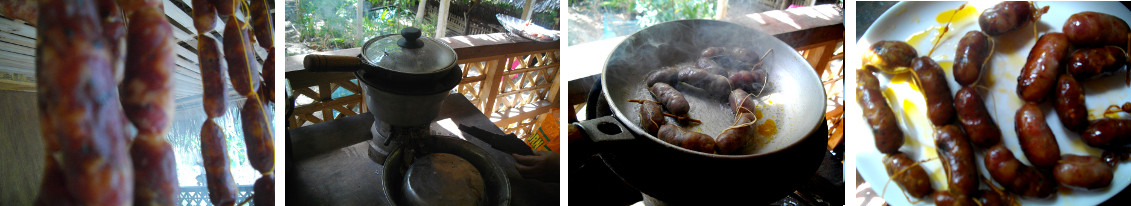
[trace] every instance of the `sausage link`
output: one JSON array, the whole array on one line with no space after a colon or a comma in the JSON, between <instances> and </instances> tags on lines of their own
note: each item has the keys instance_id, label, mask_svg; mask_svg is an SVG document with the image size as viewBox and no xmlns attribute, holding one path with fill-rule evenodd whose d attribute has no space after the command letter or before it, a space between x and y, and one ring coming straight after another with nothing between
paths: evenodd
<instances>
[{"instance_id":1,"label":"sausage link","mask_svg":"<svg viewBox=\"0 0 1131 206\"><path fill-rule=\"evenodd\" d=\"M981 206L1002 206L1007 205L1004 197L1003 197L997 192L990 190L981 190L977 200L981 202Z\"/></svg>"},{"instance_id":2,"label":"sausage link","mask_svg":"<svg viewBox=\"0 0 1131 206\"><path fill-rule=\"evenodd\" d=\"M657 131L659 130L660 126L664 124L665 120L661 106L654 102L646 101L641 104L640 109L640 122L641 128L644 128L646 132L652 135L656 135Z\"/></svg>"},{"instance_id":3,"label":"sausage link","mask_svg":"<svg viewBox=\"0 0 1131 206\"><path fill-rule=\"evenodd\" d=\"M1090 124L1082 134L1081 137L1087 144L1094 147L1107 148L1112 148L1121 147L1130 143L1131 143L1131 120L1121 119L1101 119Z\"/></svg>"},{"instance_id":4,"label":"sausage link","mask_svg":"<svg viewBox=\"0 0 1131 206\"><path fill-rule=\"evenodd\" d=\"M62 170L53 156L46 156L44 174L40 187L38 195L34 204L38 206L72 205L76 205L77 204L71 194L67 189L65 177Z\"/></svg>"},{"instance_id":5,"label":"sausage link","mask_svg":"<svg viewBox=\"0 0 1131 206\"><path fill-rule=\"evenodd\" d=\"M1097 77L1109 75L1123 68L1127 62L1127 55L1121 47L1111 46L1104 46L1106 47L1080 49L1073 52L1068 60L1067 67L1067 72L1071 74L1078 79L1085 80Z\"/></svg>"},{"instance_id":6,"label":"sausage link","mask_svg":"<svg viewBox=\"0 0 1131 206\"><path fill-rule=\"evenodd\" d=\"M161 11L164 9L163 5L163 1L159 0L116 0L117 4L119 4L125 16L130 17L135 12L139 10L151 8L155 8Z\"/></svg>"},{"instance_id":7,"label":"sausage link","mask_svg":"<svg viewBox=\"0 0 1131 206\"><path fill-rule=\"evenodd\" d=\"M225 19L229 18L233 15L239 10L242 5L236 0L210 0L216 9L217 14L221 19Z\"/></svg>"},{"instance_id":8,"label":"sausage link","mask_svg":"<svg viewBox=\"0 0 1131 206\"><path fill-rule=\"evenodd\" d=\"M275 184L273 174L265 174L254 183L254 195L255 193L254 201L256 205L274 205L275 196L274 193Z\"/></svg>"},{"instance_id":9,"label":"sausage link","mask_svg":"<svg viewBox=\"0 0 1131 206\"><path fill-rule=\"evenodd\" d=\"M733 70L729 71L727 77L731 85L736 89L742 89L747 91L751 93L755 93L760 92L764 86L765 82L766 76L765 70L756 70L752 71L748 70Z\"/></svg>"},{"instance_id":10,"label":"sausage link","mask_svg":"<svg viewBox=\"0 0 1131 206\"><path fill-rule=\"evenodd\" d=\"M932 189L929 177L925 170L919 165L914 165L916 162L909 158L905 153L896 153L887 155L883 160L887 174L892 177L893 181L897 184L913 197L921 198L930 193ZM895 174L901 171L905 171L897 176Z\"/></svg>"},{"instance_id":11,"label":"sausage link","mask_svg":"<svg viewBox=\"0 0 1131 206\"><path fill-rule=\"evenodd\" d=\"M717 69L726 70L750 70L758 62L760 57L754 52L744 48L738 47L730 48L716 47L712 47L704 50L701 54L697 64L701 68L710 71L718 73ZM713 63L717 65L710 65Z\"/></svg>"},{"instance_id":12,"label":"sausage link","mask_svg":"<svg viewBox=\"0 0 1131 206\"><path fill-rule=\"evenodd\" d=\"M700 57L696 62L696 66L701 69L713 74L725 75L730 69L725 68L710 57Z\"/></svg>"},{"instance_id":13,"label":"sausage link","mask_svg":"<svg viewBox=\"0 0 1131 206\"><path fill-rule=\"evenodd\" d=\"M11 19L21 20L33 26L37 25L39 14L39 6L38 1L18 0L2 0L0 3L0 14Z\"/></svg>"},{"instance_id":14,"label":"sausage link","mask_svg":"<svg viewBox=\"0 0 1131 206\"><path fill-rule=\"evenodd\" d=\"M208 33L214 30L218 24L217 10L215 6L213 0L192 0L192 15L194 22L194 26L198 34Z\"/></svg>"},{"instance_id":15,"label":"sausage link","mask_svg":"<svg viewBox=\"0 0 1131 206\"><path fill-rule=\"evenodd\" d=\"M679 81L686 83L689 85L697 87L704 90L708 94L719 97L723 97L731 91L731 86L729 80L725 77L718 74L711 73L705 70L690 68L688 69L684 69L679 72L678 77Z\"/></svg>"},{"instance_id":16,"label":"sausage link","mask_svg":"<svg viewBox=\"0 0 1131 206\"><path fill-rule=\"evenodd\" d=\"M259 89L263 91L264 95L261 95L263 99L267 99L264 103L270 102L274 102L274 82L275 72L274 53L275 55L274 49L269 49L268 54L264 60L261 77L263 83Z\"/></svg>"},{"instance_id":17,"label":"sausage link","mask_svg":"<svg viewBox=\"0 0 1131 206\"><path fill-rule=\"evenodd\" d=\"M945 191L934 191L931 195L934 200L936 205L941 206L977 206L978 204L974 202L974 199L970 196L954 195L949 192Z\"/></svg>"},{"instance_id":18,"label":"sausage link","mask_svg":"<svg viewBox=\"0 0 1131 206\"><path fill-rule=\"evenodd\" d=\"M1055 165L1060 156L1060 150L1054 135L1048 126L1040 107L1033 103L1026 103L1017 112L1015 118L1015 129L1018 135L1018 140L1025 155L1034 166L1041 168L1047 168Z\"/></svg>"},{"instance_id":19,"label":"sausage link","mask_svg":"<svg viewBox=\"0 0 1131 206\"><path fill-rule=\"evenodd\" d=\"M973 87L965 87L956 92L954 106L957 112L958 119L964 130L969 136L971 142L983 148L987 148L1000 142L1002 134L998 125L990 116L982 98Z\"/></svg>"},{"instance_id":20,"label":"sausage link","mask_svg":"<svg viewBox=\"0 0 1131 206\"><path fill-rule=\"evenodd\" d=\"M59 129L51 134L59 142L65 185L77 204L88 205L132 205L134 189L134 176L129 153L128 140L123 129L126 122L120 103L114 78L112 54L103 33L95 5L91 1L68 0L40 0L40 15L37 31L38 36L36 61L37 79L42 87L38 88L37 99L45 109L49 125L44 127Z\"/></svg>"},{"instance_id":21,"label":"sausage link","mask_svg":"<svg viewBox=\"0 0 1131 206\"><path fill-rule=\"evenodd\" d=\"M1028 56L1026 63L1017 79L1017 91L1021 99L1030 102L1043 102L1054 87L1056 76L1060 73L1061 61L1065 56L1069 50L1069 45L1065 36L1063 33L1049 33L1040 37Z\"/></svg>"},{"instance_id":22,"label":"sausage link","mask_svg":"<svg viewBox=\"0 0 1131 206\"><path fill-rule=\"evenodd\" d=\"M164 135L154 136L150 136L147 134L140 134L133 142L130 149L130 154L133 160L134 171L135 175L135 186L134 201L135 205L176 205L179 186L177 179L176 160L172 146L164 140Z\"/></svg>"},{"instance_id":23,"label":"sausage link","mask_svg":"<svg viewBox=\"0 0 1131 206\"><path fill-rule=\"evenodd\" d=\"M262 104L255 95L248 97L241 111L242 128L244 133L244 138L247 149L247 156L253 168L262 173L266 173L273 170L274 160L273 136L270 130L270 126L267 121L265 113Z\"/></svg>"},{"instance_id":24,"label":"sausage link","mask_svg":"<svg viewBox=\"0 0 1131 206\"><path fill-rule=\"evenodd\" d=\"M668 67L663 69L653 71L648 74L646 78L646 86L650 87L654 84L660 82L665 83L670 85L678 83L678 79L679 69L672 67Z\"/></svg>"},{"instance_id":25,"label":"sausage link","mask_svg":"<svg viewBox=\"0 0 1131 206\"><path fill-rule=\"evenodd\" d=\"M756 99L743 90L741 89L736 89L731 91L728 99L732 109L736 114L741 113L752 113L757 110L755 103Z\"/></svg>"},{"instance_id":26,"label":"sausage link","mask_svg":"<svg viewBox=\"0 0 1131 206\"><path fill-rule=\"evenodd\" d=\"M1085 105L1084 91L1082 86L1070 75L1062 73L1058 80L1056 96L1054 100L1054 108L1060 120L1064 127L1071 131L1078 132L1082 132L1088 125L1087 114L1087 109Z\"/></svg>"},{"instance_id":27,"label":"sausage link","mask_svg":"<svg viewBox=\"0 0 1131 206\"><path fill-rule=\"evenodd\" d=\"M176 44L172 32L172 26L167 20L163 12L154 8L137 9L130 17L125 71L125 78L121 87L122 105L127 115L141 133L146 133L161 136L170 126L174 110L172 91L175 83L172 79L176 56L174 49Z\"/></svg>"},{"instance_id":28,"label":"sausage link","mask_svg":"<svg viewBox=\"0 0 1131 206\"><path fill-rule=\"evenodd\" d=\"M246 31L249 27L245 23L241 22L233 16L227 19L224 35L224 53L228 66L231 84L238 93L245 96L251 95L258 89L259 83L259 79L254 74L253 69L256 62L252 49L251 43Z\"/></svg>"},{"instance_id":29,"label":"sausage link","mask_svg":"<svg viewBox=\"0 0 1131 206\"><path fill-rule=\"evenodd\" d=\"M210 118L204 122L201 131L201 151L204 169L206 173L207 185L209 192L210 202L216 205L231 205L235 204L237 196L237 188L234 180L230 173L225 136L221 128Z\"/></svg>"},{"instance_id":30,"label":"sausage link","mask_svg":"<svg viewBox=\"0 0 1131 206\"><path fill-rule=\"evenodd\" d=\"M937 191L931 194L937 206L956 206L960 205L971 206L997 206L1006 205L1000 194L989 190L980 190L976 200L971 197L973 196L957 196L945 191Z\"/></svg>"},{"instance_id":31,"label":"sausage link","mask_svg":"<svg viewBox=\"0 0 1131 206\"><path fill-rule=\"evenodd\" d=\"M121 8L115 0L97 0L99 15L102 21L103 35L111 49L111 58L113 61L113 69L115 81L120 83L124 77L123 60L125 49L122 39L127 36L126 24L125 17Z\"/></svg>"},{"instance_id":32,"label":"sausage link","mask_svg":"<svg viewBox=\"0 0 1131 206\"><path fill-rule=\"evenodd\" d=\"M1074 155L1064 155L1057 165L1054 167L1053 172L1055 178L1061 185L1089 189L1094 189L1103 188L1109 186L1113 178L1113 168L1102 161L1098 157Z\"/></svg>"},{"instance_id":33,"label":"sausage link","mask_svg":"<svg viewBox=\"0 0 1131 206\"><path fill-rule=\"evenodd\" d=\"M893 74L906 73L911 67L913 58L919 57L915 49L905 42L901 41L880 41L871 45L868 52L863 56L863 63L866 65L871 65L884 72L885 73Z\"/></svg>"},{"instance_id":34,"label":"sausage link","mask_svg":"<svg viewBox=\"0 0 1131 206\"><path fill-rule=\"evenodd\" d=\"M198 35L198 57L200 64L200 70L203 89L202 101L204 110L209 118L216 118L222 116L226 112L227 98L227 83L223 78L228 76L225 62L220 59L224 56L222 55L218 41L209 35Z\"/></svg>"},{"instance_id":35,"label":"sausage link","mask_svg":"<svg viewBox=\"0 0 1131 206\"><path fill-rule=\"evenodd\" d=\"M666 83L656 83L651 86L650 90L650 94L669 112L676 115L684 115L688 113L690 109L689 103L681 93Z\"/></svg>"},{"instance_id":36,"label":"sausage link","mask_svg":"<svg viewBox=\"0 0 1131 206\"><path fill-rule=\"evenodd\" d=\"M1053 179L1046 177L1035 168L1025 165L1015 158L1008 148L1001 144L997 144L989 149L984 157L985 168L988 170L992 178L1006 189L1022 196L1042 198L1050 196L1055 190L1056 184Z\"/></svg>"},{"instance_id":37,"label":"sausage link","mask_svg":"<svg viewBox=\"0 0 1131 206\"><path fill-rule=\"evenodd\" d=\"M1126 22L1118 17L1107 14L1088 11L1072 14L1065 22L1062 31L1067 34L1068 41L1075 45L1082 46L1089 46L1112 45L1122 47L1126 47L1128 35L1131 34L1131 29Z\"/></svg>"},{"instance_id":38,"label":"sausage link","mask_svg":"<svg viewBox=\"0 0 1131 206\"><path fill-rule=\"evenodd\" d=\"M754 138L754 125L741 126L756 121L756 117L751 113L741 113L736 120L734 128L728 128L719 134L717 142L717 150L718 154L733 155L742 154L750 139Z\"/></svg>"},{"instance_id":39,"label":"sausage link","mask_svg":"<svg viewBox=\"0 0 1131 206\"><path fill-rule=\"evenodd\" d=\"M878 150L887 154L892 154L897 152L904 142L903 133L899 127L893 111L887 102L879 88L879 83L875 76L867 69L857 70L857 84L856 91L858 104L861 106L865 118L870 126L875 139L875 145Z\"/></svg>"},{"instance_id":40,"label":"sausage link","mask_svg":"<svg viewBox=\"0 0 1131 206\"><path fill-rule=\"evenodd\" d=\"M960 39L958 47L955 57L953 70L954 80L963 86L968 86L978 81L982 72L984 65L992 52L993 44L987 35L979 31L969 31Z\"/></svg>"},{"instance_id":41,"label":"sausage link","mask_svg":"<svg viewBox=\"0 0 1131 206\"><path fill-rule=\"evenodd\" d=\"M690 131L675 125L669 124L661 126L658 132L658 138L670 144L688 149L706 153L714 153L716 150L716 141L709 136L698 132Z\"/></svg>"},{"instance_id":42,"label":"sausage link","mask_svg":"<svg viewBox=\"0 0 1131 206\"><path fill-rule=\"evenodd\" d=\"M251 21L254 33L259 45L263 48L269 51L272 51L274 46L273 41L273 24L272 17L269 10L267 0L251 0L249 7L251 15Z\"/></svg>"},{"instance_id":43,"label":"sausage link","mask_svg":"<svg viewBox=\"0 0 1131 206\"><path fill-rule=\"evenodd\" d=\"M929 57L924 56L914 59L912 65L917 75L920 88L922 88L928 108L928 117L935 126L942 126L950 123L955 115L955 111L949 86L945 78L945 73L937 63Z\"/></svg>"},{"instance_id":44,"label":"sausage link","mask_svg":"<svg viewBox=\"0 0 1131 206\"><path fill-rule=\"evenodd\" d=\"M1032 3L1019 1L1006 1L992 7L983 11L979 17L979 25L982 31L992 36L998 36L1017 29L1028 22L1033 19L1038 10Z\"/></svg>"},{"instance_id":45,"label":"sausage link","mask_svg":"<svg viewBox=\"0 0 1131 206\"><path fill-rule=\"evenodd\" d=\"M957 126L951 125L945 125L936 132L935 143L938 149L937 152L948 178L948 188L950 193L960 196L972 196L977 190L979 185L978 180L980 177L978 174L974 153L969 141L963 132Z\"/></svg>"}]
</instances>

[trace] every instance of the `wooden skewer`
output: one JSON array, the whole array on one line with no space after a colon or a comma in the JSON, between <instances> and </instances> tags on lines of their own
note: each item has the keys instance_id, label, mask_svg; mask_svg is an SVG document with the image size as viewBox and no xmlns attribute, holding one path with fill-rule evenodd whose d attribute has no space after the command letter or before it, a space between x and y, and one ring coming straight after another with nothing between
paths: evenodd
<instances>
[{"instance_id":1,"label":"wooden skewer","mask_svg":"<svg viewBox=\"0 0 1131 206\"><path fill-rule=\"evenodd\" d=\"M626 101L630 102L641 103L641 104L649 102L660 104L660 102L656 101L649 100L633 99L629 99Z\"/></svg>"},{"instance_id":2,"label":"wooden skewer","mask_svg":"<svg viewBox=\"0 0 1131 206\"><path fill-rule=\"evenodd\" d=\"M663 113L664 116L672 117L677 119L680 120L685 120L697 123L703 123L699 120L698 120L691 118L688 116L680 116L668 113Z\"/></svg>"}]
</instances>

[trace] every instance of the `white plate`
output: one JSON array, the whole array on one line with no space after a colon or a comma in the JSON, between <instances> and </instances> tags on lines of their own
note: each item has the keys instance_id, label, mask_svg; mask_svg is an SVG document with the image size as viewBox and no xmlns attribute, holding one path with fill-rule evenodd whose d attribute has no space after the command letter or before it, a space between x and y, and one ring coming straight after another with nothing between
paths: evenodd
<instances>
[{"instance_id":1,"label":"white plate","mask_svg":"<svg viewBox=\"0 0 1131 206\"><path fill-rule=\"evenodd\" d=\"M990 89L979 89L993 117L1002 131L1004 144L1024 163L1029 164L1018 144L1013 121L1015 113L1023 103L1016 94L1016 78L1036 40L1031 23L1022 28L995 38L996 46L992 61L979 82ZM939 23L935 18L945 11L958 8L963 2L901 2L888 10L867 30L857 45L858 54L862 54L872 43L883 40L907 40L917 33L942 27L944 23ZM933 139L934 129L926 116L926 109L922 94L910 89L910 83L888 83L894 76L877 74L883 90L893 90L895 98L885 92L907 139L900 150L917 161L937 157ZM883 154L876 149L873 136L853 95L846 95L846 102L849 106L846 115L853 126L847 136L854 137L849 146L856 159L857 171L885 200L894 205L910 205L901 188L892 182L884 191L884 185L890 180L882 163ZM1062 188L1050 199L1022 199L1023 205L1095 205L1101 203L1126 188L1131 181L1131 163L1123 162L1117 166L1114 179L1110 187L1094 191L1075 191ZM1114 75L1092 80L1080 80L1085 87L1087 107L1089 111L1089 120L1101 118L1104 110L1110 105L1118 105L1131 100L1131 88L1124 84L1126 74L1124 70ZM1131 12L1118 2L1037 2L1038 6L1050 6L1048 13L1042 16L1038 29L1038 33L1061 32L1064 23L1070 15L1083 11L1093 11L1115 15L1125 20L1131 20ZM953 94L961 88L953 79L951 68L958 41L967 31L978 30L977 17L984 10L993 6L998 2L971 2L976 11L970 17L957 19L943 38L931 57L943 67ZM1103 151L1088 146L1080 140L1079 135L1065 129L1052 108L1050 100L1041 104L1048 124L1055 134L1062 154L1074 154L1099 156ZM936 160L922 164L931 177L932 185L936 191L946 189L945 175L940 162ZM935 33L926 35L921 40L908 42L923 56L929 52ZM974 145L977 155L976 159L981 176L991 179L983 164L983 150ZM924 200L918 204L931 204L933 200Z\"/></svg>"},{"instance_id":2,"label":"white plate","mask_svg":"<svg viewBox=\"0 0 1131 206\"><path fill-rule=\"evenodd\" d=\"M509 33L532 40L542 42L551 42L556 41L559 39L558 35L559 31L549 30L538 25L510 16L503 14L495 14L498 20Z\"/></svg>"}]
</instances>

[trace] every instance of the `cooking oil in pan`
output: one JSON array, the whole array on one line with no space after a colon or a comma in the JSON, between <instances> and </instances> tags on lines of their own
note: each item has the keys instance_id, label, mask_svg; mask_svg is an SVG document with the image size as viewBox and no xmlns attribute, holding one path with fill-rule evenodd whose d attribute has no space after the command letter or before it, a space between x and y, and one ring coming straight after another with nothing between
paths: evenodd
<instances>
[{"instance_id":1,"label":"cooking oil in pan","mask_svg":"<svg viewBox=\"0 0 1131 206\"><path fill-rule=\"evenodd\" d=\"M725 129L733 125L736 116L730 107L729 103L725 96L721 97L710 95L703 90L683 83L671 85L682 93L690 106L689 116L694 119L702 121L702 123L678 124L674 118L666 117L667 124L676 124L693 131L702 133L716 138ZM757 104L755 129L757 134L747 145L742 153L749 154L758 154L779 150L795 141L788 138L774 138L783 135L791 136L791 125L782 125L781 122L792 122L785 114L784 107L779 100L790 97L774 94L766 94L756 97ZM639 127L639 104L626 101L628 99L654 100L648 90L643 81L628 81L633 83L621 88L606 88L613 93L608 95L614 99L614 103L631 123ZM674 66L679 67L695 67L692 62L685 62ZM638 78L642 79L645 74L640 74ZM769 82L766 86L771 86L774 82ZM625 101L615 100L623 97ZM641 71L645 73L650 71Z\"/></svg>"}]
</instances>

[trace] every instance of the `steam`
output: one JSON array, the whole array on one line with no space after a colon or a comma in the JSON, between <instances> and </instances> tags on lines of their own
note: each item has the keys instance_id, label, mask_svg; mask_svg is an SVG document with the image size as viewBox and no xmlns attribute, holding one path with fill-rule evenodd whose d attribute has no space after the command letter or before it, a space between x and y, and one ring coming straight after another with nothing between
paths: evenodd
<instances>
[{"instance_id":1,"label":"steam","mask_svg":"<svg viewBox=\"0 0 1131 206\"><path fill-rule=\"evenodd\" d=\"M764 59L761 68L766 70L767 86L759 98L759 102L775 102L762 107L767 116L777 122L779 132L771 142L760 147L759 151L776 150L792 144L824 122L825 97L823 88L813 68L791 48L772 36L738 25L724 22L699 20L682 20L669 22L646 28L626 38L613 52L607 62L603 78L605 92L616 109L615 113L629 123L638 120L635 103L628 103L626 99L650 99L643 82L648 73L665 67L692 62L699 57L700 52L709 47L740 47L748 49L761 56L771 48L775 48ZM707 134L717 134L734 121L726 101L706 100L699 102L692 91L676 87L687 95L692 108L691 116L705 123L693 129Z\"/></svg>"}]
</instances>

